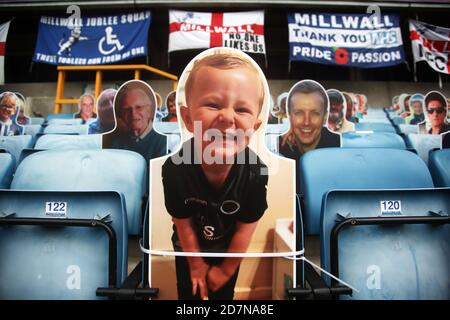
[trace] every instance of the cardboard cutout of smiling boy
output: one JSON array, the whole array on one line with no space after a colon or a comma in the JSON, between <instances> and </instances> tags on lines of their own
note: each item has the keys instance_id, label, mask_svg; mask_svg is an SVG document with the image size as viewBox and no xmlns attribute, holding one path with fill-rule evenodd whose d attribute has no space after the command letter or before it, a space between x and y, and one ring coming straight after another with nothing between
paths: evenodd
<instances>
[{"instance_id":1,"label":"cardboard cutout of smiling boy","mask_svg":"<svg viewBox=\"0 0 450 320\"><path fill-rule=\"evenodd\" d=\"M274 248L274 231L280 218L295 225L294 162L274 155L267 150L264 143L264 133L269 111L269 89L264 75L257 64L246 54L231 48L212 48L201 53L190 62L181 76L176 96L177 114L182 133L182 146L174 154L151 161L149 239L150 254L149 285L160 289L158 299L195 299L272 298L272 265L276 255L291 255L295 247L295 233L286 233L285 237L288 249ZM282 272L295 283L294 263L286 259L290 266Z\"/></svg>"}]
</instances>

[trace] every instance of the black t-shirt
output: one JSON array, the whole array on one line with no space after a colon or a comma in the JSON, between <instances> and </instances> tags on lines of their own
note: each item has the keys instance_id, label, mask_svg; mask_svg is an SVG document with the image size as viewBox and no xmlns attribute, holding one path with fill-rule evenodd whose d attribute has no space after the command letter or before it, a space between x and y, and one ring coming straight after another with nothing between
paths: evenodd
<instances>
[{"instance_id":1,"label":"black t-shirt","mask_svg":"<svg viewBox=\"0 0 450 320\"><path fill-rule=\"evenodd\" d=\"M191 139L183 144L183 148L178 154L166 160L162 168L162 176L166 209L171 216L181 219L186 218L192 218L194 228L200 248L204 252L226 252L235 231L237 222L250 223L258 221L262 216L267 208L266 193L266 188L268 180L267 168L251 149L245 147L245 164L234 163L221 189L217 190L210 185L199 164L193 161L194 152ZM191 150L190 164L184 162L180 164L174 158L183 159L183 150ZM175 225L172 239L175 250L181 250Z\"/></svg>"}]
</instances>

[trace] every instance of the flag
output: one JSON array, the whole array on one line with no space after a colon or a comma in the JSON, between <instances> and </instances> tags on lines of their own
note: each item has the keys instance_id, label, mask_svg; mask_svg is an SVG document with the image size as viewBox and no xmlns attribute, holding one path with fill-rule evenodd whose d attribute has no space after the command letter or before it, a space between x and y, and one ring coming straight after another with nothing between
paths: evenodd
<instances>
[{"instance_id":1,"label":"flag","mask_svg":"<svg viewBox=\"0 0 450 320\"><path fill-rule=\"evenodd\" d=\"M32 61L57 65L93 65L113 63L147 55L147 42L151 16L150 11L104 16L83 16L73 24L67 17L41 16L36 47Z\"/></svg>"},{"instance_id":2,"label":"flag","mask_svg":"<svg viewBox=\"0 0 450 320\"><path fill-rule=\"evenodd\" d=\"M210 13L170 10L169 15L169 52L188 49L199 49L217 47L226 47L238 49L245 52L265 54L264 31L264 11L237 12L235 13Z\"/></svg>"},{"instance_id":3,"label":"flag","mask_svg":"<svg viewBox=\"0 0 450 320\"><path fill-rule=\"evenodd\" d=\"M0 26L0 85L4 84L4 61L5 57L6 41L9 28L10 24L11 21L8 21Z\"/></svg>"},{"instance_id":4,"label":"flag","mask_svg":"<svg viewBox=\"0 0 450 320\"><path fill-rule=\"evenodd\" d=\"M410 37L411 41L414 60L415 63L422 61L426 61L431 68L438 72L449 74L450 72L449 58L450 50L450 29L436 26L414 20L409 20Z\"/></svg>"},{"instance_id":5,"label":"flag","mask_svg":"<svg viewBox=\"0 0 450 320\"><path fill-rule=\"evenodd\" d=\"M364 68L372 68L385 67L404 63L405 59L398 14L383 14L378 17L363 14L307 13L288 13L290 53L290 60L299 61Z\"/></svg>"}]
</instances>

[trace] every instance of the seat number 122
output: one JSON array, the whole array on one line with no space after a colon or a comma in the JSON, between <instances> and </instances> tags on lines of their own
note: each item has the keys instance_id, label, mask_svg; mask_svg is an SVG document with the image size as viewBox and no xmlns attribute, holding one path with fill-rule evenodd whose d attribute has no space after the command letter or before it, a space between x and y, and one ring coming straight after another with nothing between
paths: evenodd
<instances>
[{"instance_id":1,"label":"seat number 122","mask_svg":"<svg viewBox=\"0 0 450 320\"><path fill-rule=\"evenodd\" d=\"M59 217L64 217L66 216L67 208L67 203L65 202L46 202L45 212L46 216Z\"/></svg>"}]
</instances>

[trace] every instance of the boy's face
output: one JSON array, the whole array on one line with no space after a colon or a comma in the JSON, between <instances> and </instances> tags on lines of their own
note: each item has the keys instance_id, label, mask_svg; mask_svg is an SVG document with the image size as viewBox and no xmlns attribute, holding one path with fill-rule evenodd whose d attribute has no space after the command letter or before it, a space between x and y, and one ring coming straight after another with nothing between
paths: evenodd
<instances>
[{"instance_id":1,"label":"boy's face","mask_svg":"<svg viewBox=\"0 0 450 320\"><path fill-rule=\"evenodd\" d=\"M215 158L224 159L234 156L248 145L251 135L249 130L257 130L262 123L258 118L260 107L260 100L263 90L257 73L247 67L241 67L224 70L206 66L199 69L195 75L194 81L190 91L186 93L187 108L180 108L181 114L186 127L190 132L194 133L194 123L197 122L197 127L201 122L201 137L194 135L194 139L201 139L203 151L213 142L208 136L208 130L217 129L209 131L209 135L220 132L223 140L222 144L215 143L212 154Z\"/></svg>"}]
</instances>

